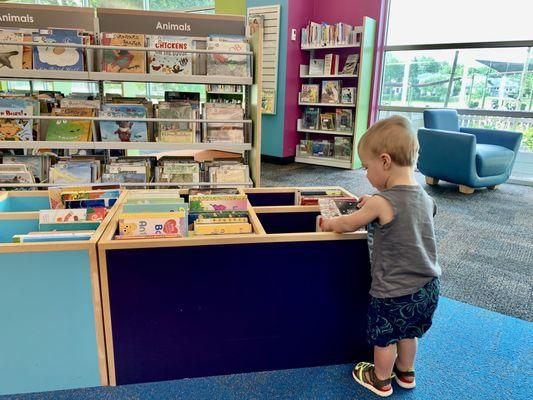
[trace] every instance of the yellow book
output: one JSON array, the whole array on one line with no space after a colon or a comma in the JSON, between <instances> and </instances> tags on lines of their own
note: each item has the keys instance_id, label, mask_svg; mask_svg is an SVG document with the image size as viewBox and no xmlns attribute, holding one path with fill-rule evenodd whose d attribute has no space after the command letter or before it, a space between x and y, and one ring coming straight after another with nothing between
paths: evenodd
<instances>
[{"instance_id":1,"label":"yellow book","mask_svg":"<svg viewBox=\"0 0 533 400\"><path fill-rule=\"evenodd\" d=\"M249 218L245 217L229 217L225 218L221 217L219 218L198 218L195 222L195 224L214 224L235 223L247 223Z\"/></svg>"},{"instance_id":2,"label":"yellow book","mask_svg":"<svg viewBox=\"0 0 533 400\"><path fill-rule=\"evenodd\" d=\"M230 224L195 224L194 229L194 233L197 235L212 235L235 234L239 234L252 233L252 227L250 223L232 223Z\"/></svg>"}]
</instances>

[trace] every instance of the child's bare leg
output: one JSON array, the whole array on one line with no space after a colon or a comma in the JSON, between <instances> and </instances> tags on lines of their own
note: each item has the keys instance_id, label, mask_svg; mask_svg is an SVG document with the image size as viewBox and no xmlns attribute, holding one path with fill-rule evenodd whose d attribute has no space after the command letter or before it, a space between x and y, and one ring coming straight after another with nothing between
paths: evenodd
<instances>
[{"instance_id":1,"label":"child's bare leg","mask_svg":"<svg viewBox=\"0 0 533 400\"><path fill-rule=\"evenodd\" d=\"M378 379L383 380L390 378L391 376L394 364L397 354L397 348L396 344L392 344L386 347L374 346L374 356L375 372ZM389 385L383 388L388 389Z\"/></svg>"},{"instance_id":2,"label":"child's bare leg","mask_svg":"<svg viewBox=\"0 0 533 400\"><path fill-rule=\"evenodd\" d=\"M398 355L396 361L396 366L400 371L404 371L413 370L414 366L417 349L418 341L416 337L412 339L403 339L398 341L397 346L397 351ZM409 381L413 381L414 377L406 377L405 379Z\"/></svg>"}]
</instances>

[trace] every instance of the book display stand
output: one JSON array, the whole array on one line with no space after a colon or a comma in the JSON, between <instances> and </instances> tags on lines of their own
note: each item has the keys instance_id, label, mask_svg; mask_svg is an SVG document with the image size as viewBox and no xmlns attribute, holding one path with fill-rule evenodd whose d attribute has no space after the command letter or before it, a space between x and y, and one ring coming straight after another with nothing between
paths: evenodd
<instances>
[{"instance_id":1,"label":"book display stand","mask_svg":"<svg viewBox=\"0 0 533 400\"><path fill-rule=\"evenodd\" d=\"M91 240L45 243L11 243L12 236L38 230L39 222L39 210L49 208L48 191L17 191L0 193L0 313L3 327L0 333L2 356L0 360L0 394L17 393L107 385L108 381L98 269L97 243L118 206L118 201L96 231Z\"/></svg>"},{"instance_id":2,"label":"book display stand","mask_svg":"<svg viewBox=\"0 0 533 400\"><path fill-rule=\"evenodd\" d=\"M98 245L102 298L110 385L118 385L205 376L345 363L368 358L372 351L365 339L370 273L366 231L340 235L315 231L318 206L294 206L297 188L250 188L241 190L249 197L249 213L254 232L250 234L173 239L112 240L118 228L117 215L111 220Z\"/></svg>"},{"instance_id":3,"label":"book display stand","mask_svg":"<svg viewBox=\"0 0 533 400\"><path fill-rule=\"evenodd\" d=\"M302 118L297 120L297 131L304 134L296 149L295 162L351 169L358 168L362 165L357 154L357 142L368 127L376 22L372 18L364 17L362 26L353 27L361 39L352 44L343 44L322 46L318 45L302 45L301 50L309 54L309 65L300 65L300 75L303 89L307 86L315 94L310 96L308 91L306 97L315 97L316 101L310 102L302 98L305 89L299 93L298 103L302 110ZM340 73L347 57L355 54L359 58L353 73ZM324 101L325 84L330 82L333 91L337 92L338 101ZM312 71L312 60L322 61L322 64L317 64L320 71L323 64L333 72L329 74ZM348 93L349 101L340 101L343 97L341 92L342 88L355 89ZM347 125L340 122L341 118L352 121L348 124L349 129L340 129L338 125ZM330 58L325 64L324 57L333 57L333 62ZM331 117L322 118L326 115L331 115ZM335 59L338 65L335 69Z\"/></svg>"},{"instance_id":4,"label":"book display stand","mask_svg":"<svg viewBox=\"0 0 533 400\"><path fill-rule=\"evenodd\" d=\"M236 85L241 88L240 95L244 110L244 119L166 118L127 118L135 122L146 122L149 128L161 122L199 123L206 129L209 124L243 124L245 142L200 142L186 143L164 142L145 142L97 141L95 136L91 141L47 141L42 137L28 141L0 141L0 149L21 149L25 152L42 149L89 150L107 150L108 159L111 150L170 151L180 151L180 155L187 155L187 151L209 150L229 152L240 154L249 166L250 180L242 186L258 186L260 182L260 145L261 141L260 112L257 93L261 93L261 77L257 72L261 70L262 30L247 38L251 51L235 50L207 50L206 37L239 36L245 35L245 18L240 16L198 14L131 10L16 4L0 4L0 11L13 17L0 23L0 28L13 29L27 28L42 29L53 27L59 29L82 29L94 37L96 44L46 43L49 47L61 51L66 48L81 49L87 67L82 71L47 70L37 69L0 69L0 80L60 80L98 82L100 98L104 98L104 82L189 83L211 85ZM132 73L106 72L101 70L106 52L139 52L145 54L162 50L155 47L130 47L126 45L100 45L101 32L117 32L128 34L186 36L197 43L194 49L165 49L165 53L186 53L196 60L204 60L211 55L241 55L248 60L248 76L210 75L195 63L192 73L188 75L169 73ZM73 121L77 120L90 121L96 124L106 121L117 121L116 117L73 117L53 115L39 115L19 117L1 116L5 119L36 120L45 123L51 120ZM2 187L33 187L59 185L43 183L39 184L11 183ZM24 46L34 47L43 43L23 42ZM157 186L149 182L138 186L144 187ZM208 101L219 96L209 92ZM2 46L15 43L1 41ZM165 186L181 186L170 183ZM230 99L236 96L225 96Z\"/></svg>"}]
</instances>

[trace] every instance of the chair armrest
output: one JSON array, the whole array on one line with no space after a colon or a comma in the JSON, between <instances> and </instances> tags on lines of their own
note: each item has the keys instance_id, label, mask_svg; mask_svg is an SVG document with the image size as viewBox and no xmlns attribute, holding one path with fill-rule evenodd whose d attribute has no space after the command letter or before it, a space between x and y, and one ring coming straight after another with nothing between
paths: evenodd
<instances>
[{"instance_id":1,"label":"chair armrest","mask_svg":"<svg viewBox=\"0 0 533 400\"><path fill-rule=\"evenodd\" d=\"M477 143L482 144L490 144L497 145L508 148L516 153L519 149L522 137L522 133L514 131L495 130L491 129L460 127L461 132L475 135Z\"/></svg>"},{"instance_id":2,"label":"chair armrest","mask_svg":"<svg viewBox=\"0 0 533 400\"><path fill-rule=\"evenodd\" d=\"M418 168L424 175L457 183L467 182L474 178L476 173L475 161L476 147L476 137L471 134L459 132L420 128L418 131L418 137L420 145Z\"/></svg>"}]
</instances>

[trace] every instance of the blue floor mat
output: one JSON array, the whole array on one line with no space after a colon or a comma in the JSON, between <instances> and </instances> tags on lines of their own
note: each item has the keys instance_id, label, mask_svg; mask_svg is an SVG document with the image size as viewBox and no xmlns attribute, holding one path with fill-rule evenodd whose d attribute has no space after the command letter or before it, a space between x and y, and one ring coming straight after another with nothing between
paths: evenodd
<instances>
[{"instance_id":1,"label":"blue floor mat","mask_svg":"<svg viewBox=\"0 0 533 400\"><path fill-rule=\"evenodd\" d=\"M398 388L395 384L392 399L425 399L451 400L474 399L529 399L533 380L533 324L442 297L434 321L434 325L421 341L417 362L417 388L410 391ZM357 385L351 377L351 365L331 366L191 379L115 387L107 387L21 395L0 396L1 400L84 399L114 400L125 399L178 399L182 400L199 399L375 399L379 398Z\"/></svg>"}]
</instances>

